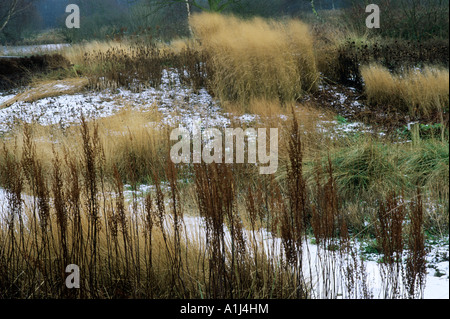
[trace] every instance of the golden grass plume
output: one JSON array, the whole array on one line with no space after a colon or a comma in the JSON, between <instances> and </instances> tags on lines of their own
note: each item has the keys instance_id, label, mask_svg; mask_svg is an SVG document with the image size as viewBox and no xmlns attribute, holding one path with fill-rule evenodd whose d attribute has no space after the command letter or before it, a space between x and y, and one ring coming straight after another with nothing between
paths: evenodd
<instances>
[{"instance_id":1,"label":"golden grass plume","mask_svg":"<svg viewBox=\"0 0 450 319\"><path fill-rule=\"evenodd\" d=\"M243 20L233 16L228 16L210 13L203 13L192 16L190 22L195 35L199 39L204 50L209 54L212 72L211 78L213 91L217 97L224 101L236 101L246 103L254 98L277 99L284 101L291 101L301 96L303 92L314 89L317 83L318 76L313 49L313 42L307 25L298 20L279 21L256 18L248 20Z\"/></svg>"},{"instance_id":2,"label":"golden grass plume","mask_svg":"<svg viewBox=\"0 0 450 319\"><path fill-rule=\"evenodd\" d=\"M399 110L408 112L413 116L417 116L428 115L435 112L441 112L449 104L449 73L448 69L430 66L425 66L422 70L414 69L408 69L396 74L392 74L388 69L378 64L371 64L361 68L361 72L365 85L365 90L369 103L381 105L395 105Z\"/></svg>"}]
</instances>

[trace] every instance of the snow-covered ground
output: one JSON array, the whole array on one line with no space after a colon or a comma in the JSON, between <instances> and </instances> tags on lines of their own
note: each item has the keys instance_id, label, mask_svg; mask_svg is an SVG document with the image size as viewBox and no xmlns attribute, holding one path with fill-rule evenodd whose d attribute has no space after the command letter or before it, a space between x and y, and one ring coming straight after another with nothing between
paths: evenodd
<instances>
[{"instance_id":1,"label":"snow-covered ground","mask_svg":"<svg viewBox=\"0 0 450 319\"><path fill-rule=\"evenodd\" d=\"M155 106L164 117L159 125L183 126L189 129L196 123L201 122L202 126L222 128L230 126L232 121L236 123L246 124L259 121L259 116L252 114L245 114L238 116L224 112L219 104L204 88L196 92L182 85L176 72L163 70L162 83L159 88L147 88L137 93L127 89L105 90L100 92L88 91L71 95L63 94L59 96L43 98L33 102L17 102L5 108L0 109L0 134L10 131L17 121L36 122L43 125L59 125L63 127L80 122L82 113L86 118L98 118L111 116L124 107L129 107L143 112L153 110ZM371 131L361 123L338 123L334 121L323 121L323 125L319 124L317 130L323 132L328 132L337 136L345 133L357 131ZM0 105L14 97L15 94L0 92ZM286 120L286 116L280 115L278 119L282 122ZM330 124L335 128L331 131L329 130Z\"/></svg>"},{"instance_id":2,"label":"snow-covered ground","mask_svg":"<svg viewBox=\"0 0 450 319\"><path fill-rule=\"evenodd\" d=\"M309 240L303 244L303 271L305 280L312 284L313 298L362 298L362 287L365 286L370 297L375 299L386 298L385 292L386 288L381 264L374 260L364 260L365 277L360 274L353 276L356 280L355 284L360 286L357 294L349 296L346 288L348 283L344 270L347 266L354 267L354 261L347 255L334 251L327 250ZM420 296L425 299L449 299L449 237L428 244L427 265L427 272L424 290ZM274 236L263 228L253 232L247 229L244 234L248 243L256 242L260 252L262 248L265 253L273 258L283 257L283 248L281 239ZM206 228L204 218L185 215L182 228L187 239L202 247L206 247ZM6 217L7 211L7 192L0 187L0 220ZM153 185L140 185L138 194L156 190ZM165 222L167 229L171 229L172 222L171 215L166 215ZM228 244L231 240L230 232L224 225L225 238ZM31 205L33 199L28 196L24 198L24 205ZM129 199L132 193L126 185L124 195ZM360 252L360 242L354 241L353 246ZM161 185L165 191L169 190L167 185ZM332 291L326 295L325 291ZM325 282L328 288L325 290ZM253 249L249 248L250 254ZM401 284L400 288L405 288ZM331 278L328 274L332 274Z\"/></svg>"},{"instance_id":3,"label":"snow-covered ground","mask_svg":"<svg viewBox=\"0 0 450 319\"><path fill-rule=\"evenodd\" d=\"M373 260L359 260L357 265L348 254L342 254L338 251L329 251L309 240L303 243L303 272L306 283L312 282L312 297L320 299L335 298L342 299L363 298L363 280L367 289L368 298L379 299L391 298L390 292L385 293L388 287L383 279L386 275L381 264ZM449 299L449 263L448 259L449 251L448 237L434 244L427 255L427 274L425 280L425 285L420 297L426 299ZM266 229L260 229L253 232L247 229L244 234L249 242L257 241L259 252L262 248L268 257L277 258L283 255L282 239L273 236ZM186 231L187 237L206 248L206 229L204 217L184 216L184 224L182 228ZM344 270L347 266L354 267L360 267L362 262L365 270L364 274L355 272L353 276L357 290L349 295L347 289L348 282ZM225 239L230 244L231 238L229 230L224 225ZM400 287L403 291L400 296L406 297L406 289L399 277ZM352 245L359 251L360 242L356 241ZM166 221L170 225L170 216Z\"/></svg>"},{"instance_id":4,"label":"snow-covered ground","mask_svg":"<svg viewBox=\"0 0 450 319\"><path fill-rule=\"evenodd\" d=\"M207 126L222 127L229 125L230 119L224 115L216 101L203 89L196 93L191 89L181 86L177 75L172 72L163 71L162 85L158 88L149 88L137 93L125 89L111 90L105 90L101 92L85 92L76 94L45 98L32 102L17 102L6 108L0 109L0 133L9 131L18 120L28 122L35 121L43 125L51 125L58 124L64 127L74 123L79 123L82 114L87 118L109 117L124 107L130 107L141 111L152 110L156 104L158 109L163 115L163 120L160 124L176 125L180 124L189 127L195 122L201 120L202 124ZM0 94L0 104L12 98L14 94ZM243 121L248 120L244 116Z\"/></svg>"}]
</instances>

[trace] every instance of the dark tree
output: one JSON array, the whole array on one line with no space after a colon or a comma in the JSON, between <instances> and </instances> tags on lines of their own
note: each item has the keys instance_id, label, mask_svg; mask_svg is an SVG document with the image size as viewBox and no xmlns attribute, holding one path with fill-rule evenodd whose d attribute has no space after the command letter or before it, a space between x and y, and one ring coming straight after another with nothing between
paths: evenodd
<instances>
[{"instance_id":1,"label":"dark tree","mask_svg":"<svg viewBox=\"0 0 450 319\"><path fill-rule=\"evenodd\" d=\"M8 24L14 17L27 10L38 0L1 0L0 5L0 33L5 29Z\"/></svg>"}]
</instances>

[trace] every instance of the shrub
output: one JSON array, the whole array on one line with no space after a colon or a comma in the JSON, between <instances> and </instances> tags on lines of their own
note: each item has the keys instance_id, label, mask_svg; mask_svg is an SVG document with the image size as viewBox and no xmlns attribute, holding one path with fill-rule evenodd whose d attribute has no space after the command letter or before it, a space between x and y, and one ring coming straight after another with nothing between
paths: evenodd
<instances>
[{"instance_id":1,"label":"shrub","mask_svg":"<svg viewBox=\"0 0 450 319\"><path fill-rule=\"evenodd\" d=\"M449 59L448 50L448 40L436 39L418 42L398 39L383 39L371 38L367 36L359 36L355 34L329 30L331 26L317 27L314 35L316 40L316 53L319 70L325 77L337 82L354 86L361 90L363 82L361 77L360 66L372 63L378 63L391 71L400 72L405 68L409 68L426 65L439 65L447 68Z\"/></svg>"}]
</instances>

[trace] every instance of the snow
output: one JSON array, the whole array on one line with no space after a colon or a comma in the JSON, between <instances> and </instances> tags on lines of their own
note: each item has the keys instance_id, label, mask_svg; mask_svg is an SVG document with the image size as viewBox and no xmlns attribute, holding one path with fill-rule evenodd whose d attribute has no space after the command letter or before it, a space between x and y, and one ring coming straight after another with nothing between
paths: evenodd
<instances>
[{"instance_id":1,"label":"snow","mask_svg":"<svg viewBox=\"0 0 450 319\"><path fill-rule=\"evenodd\" d=\"M16 94L7 94L3 95L0 91L0 105L16 96Z\"/></svg>"},{"instance_id":2,"label":"snow","mask_svg":"<svg viewBox=\"0 0 450 319\"><path fill-rule=\"evenodd\" d=\"M6 208L7 200L7 195L6 191L2 188L0 186L0 217L3 216L4 212L6 212L7 206Z\"/></svg>"},{"instance_id":3,"label":"snow","mask_svg":"<svg viewBox=\"0 0 450 319\"><path fill-rule=\"evenodd\" d=\"M312 296L319 299L334 298L343 299L356 298L361 299L363 295L348 295L346 289L347 284L343 270L348 265L353 266L351 259L348 255L337 252L326 250L322 247L315 244L311 244L308 239L303 245L303 274L307 282L313 282ZM422 298L427 299L449 299L449 260L434 264L429 253L427 257L428 265L438 266L443 275L440 277L435 277L435 272L427 268L427 274ZM369 292L370 298L379 299L384 299L390 297L385 295L382 266L375 261L366 261L363 262L366 273L365 281ZM263 247L265 254L273 258L278 259L283 255L282 239L274 237L264 229L260 229L253 232L247 229L244 234L248 240L254 239L258 244L260 248ZM202 239L201 245L205 246L206 231L205 220L200 217L184 216L184 223L185 229L189 238L195 238L197 242ZM226 242L231 243L231 236L229 231L225 225L224 227ZM444 249L448 253L449 248L447 243L446 247L435 247L432 249ZM357 289L361 289L364 278L358 278L360 287ZM327 282L330 272L334 280ZM405 290L405 287L401 285L401 289ZM326 290L325 285L331 288ZM353 244L358 246L358 242Z\"/></svg>"},{"instance_id":4,"label":"snow","mask_svg":"<svg viewBox=\"0 0 450 319\"><path fill-rule=\"evenodd\" d=\"M158 88L146 88L138 92L122 88L115 90L104 90L100 92L87 91L82 93L72 94L64 94L54 97L43 98L33 102L16 102L6 108L0 109L0 134L8 132L19 121L31 122L35 121L42 125L59 125L63 127L80 122L81 114L88 119L107 117L113 115L125 106L143 112L152 111L155 107L163 116L161 123L152 123L161 126L184 127L190 130L196 123L201 122L202 128L211 127L221 128L228 127L233 123L248 124L257 123L262 119L256 114L245 114L237 116L223 111L218 101L213 98L205 89L201 89L197 92L181 84L178 74L172 70L163 70L162 83ZM353 132L372 132L371 128L361 123L339 123L335 121L323 121L317 125L318 131L337 137ZM338 103L343 103L348 99L344 94L332 91L338 99ZM10 94L3 96L0 92L0 104L14 97ZM62 84L55 84L55 88L64 92L67 88ZM279 114L280 121L286 121L288 117ZM355 101L355 105L359 103Z\"/></svg>"},{"instance_id":5,"label":"snow","mask_svg":"<svg viewBox=\"0 0 450 319\"><path fill-rule=\"evenodd\" d=\"M309 237L303 244L303 273L306 280L313 283L313 298L325 299L330 298L346 299L357 298L362 299L362 282L366 283L370 298L379 299L391 298L391 294L386 295L386 280L382 279L386 277L386 268L376 261L381 255L375 255L371 258L366 258L363 263L366 277L362 278L361 274L355 279L359 289L357 295L348 295L346 288L347 281L344 271L347 266L354 267L353 262L348 254L325 249L321 246L312 243ZM430 247L426 257L427 267L427 274L425 280L425 286L420 298L429 299L449 299L449 240L448 236L438 241L434 241ZM248 229L244 230L244 236L248 243L256 242L259 251L263 250L267 256L278 260L284 256L281 238L275 237L265 229L261 228L253 232ZM184 237L194 242L201 247L206 247L206 223L204 217L185 215L183 219L182 231L184 231ZM156 189L154 185L141 185L135 194L143 194ZM173 223L170 213L165 218L164 224L167 229L172 229ZM231 235L229 229L224 225L225 240L231 247ZM350 244L357 252L361 252L362 244L356 240ZM406 296L406 289L400 276L399 280L401 296ZM170 187L166 183L162 183L161 187L164 191L170 191ZM128 190L124 193L128 199L132 198L133 191ZM326 282L327 274L332 273L334 280ZM331 288L332 293L325 293L331 289L325 289L325 283ZM252 247L248 247L249 253L253 253ZM437 271L440 277L435 276ZM124 186L129 190L129 186Z\"/></svg>"},{"instance_id":6,"label":"snow","mask_svg":"<svg viewBox=\"0 0 450 319\"><path fill-rule=\"evenodd\" d=\"M195 93L192 89L181 86L177 74L170 71L163 71L162 84L159 88L147 88L137 94L128 89L106 90L99 92L86 92L71 95L65 94L55 97L44 98L34 102L17 102L6 108L0 109L0 133L9 131L17 121L36 122L42 125L53 125L58 124L64 127L71 124L79 123L82 113L87 119L106 117L111 116L125 106L145 112L153 109L155 105L163 115L162 125L178 126L178 124L189 127L195 122L200 120L205 126L224 127L230 125L230 119L223 114L219 105L204 88ZM15 95L0 96L0 102L10 99Z\"/></svg>"},{"instance_id":7,"label":"snow","mask_svg":"<svg viewBox=\"0 0 450 319\"><path fill-rule=\"evenodd\" d=\"M57 84L53 86L56 88L64 91L72 89L70 88L72 87L65 85L61 84Z\"/></svg>"},{"instance_id":8,"label":"snow","mask_svg":"<svg viewBox=\"0 0 450 319\"><path fill-rule=\"evenodd\" d=\"M66 126L70 124L79 122L82 114L87 118L104 117L113 115L116 111L120 109L120 106L106 100L106 96L102 94L95 94L92 93L88 94L60 95L62 96L45 98L32 103L24 102L17 102L8 107L0 110L0 132L8 132L17 120L29 123L35 121L42 125L46 125L61 124L61 126Z\"/></svg>"},{"instance_id":9,"label":"snow","mask_svg":"<svg viewBox=\"0 0 450 319\"><path fill-rule=\"evenodd\" d=\"M323 134L329 134L331 138L336 139L340 138L353 133L368 133L373 134L374 131L373 128L363 123L359 122L344 123L340 123L335 120L331 121L327 120L323 120L316 125L317 131ZM378 132L378 135L382 136L386 133L382 132Z\"/></svg>"}]
</instances>

